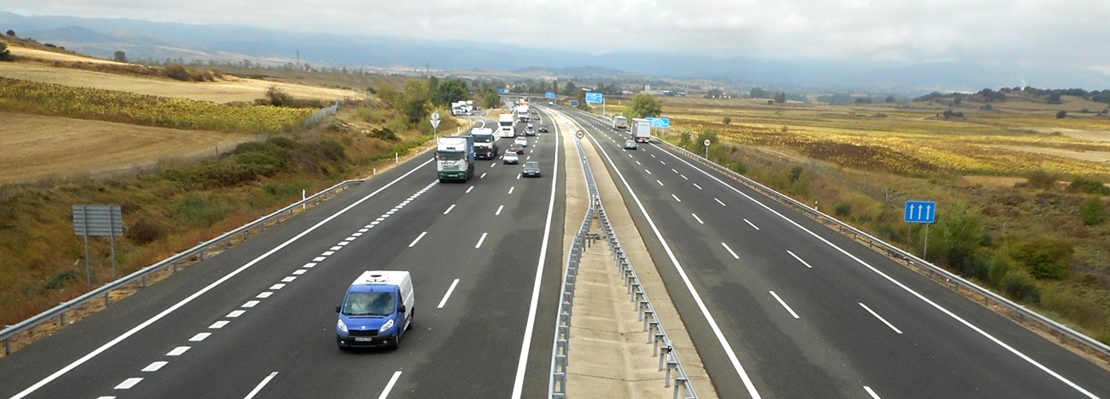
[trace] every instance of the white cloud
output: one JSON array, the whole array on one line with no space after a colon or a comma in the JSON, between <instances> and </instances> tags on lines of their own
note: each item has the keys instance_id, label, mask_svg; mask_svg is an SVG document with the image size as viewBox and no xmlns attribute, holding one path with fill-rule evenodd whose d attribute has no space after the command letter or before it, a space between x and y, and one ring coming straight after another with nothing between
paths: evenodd
<instances>
[{"instance_id":1,"label":"white cloud","mask_svg":"<svg viewBox=\"0 0 1110 399\"><path fill-rule=\"evenodd\" d=\"M599 53L625 50L683 52L737 56L917 61L955 60L981 64L1010 63L1029 65L1062 63L1106 70L1110 67L1110 53L1105 50L1110 31L1110 3L1105 0L1074 0L1063 2L1048 0L801 0L760 1L752 0L539 0L323 1L193 0L186 2L152 2L144 0L7 0L6 9L20 13L129 18L196 23L233 24L300 31L417 37L428 39L463 39L578 50Z\"/></svg>"}]
</instances>

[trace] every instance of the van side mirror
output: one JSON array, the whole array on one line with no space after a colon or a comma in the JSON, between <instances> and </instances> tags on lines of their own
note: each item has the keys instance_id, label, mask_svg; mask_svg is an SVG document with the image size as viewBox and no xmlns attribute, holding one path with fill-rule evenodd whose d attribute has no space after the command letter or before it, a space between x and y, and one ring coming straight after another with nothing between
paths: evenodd
<instances>
[{"instance_id":1,"label":"van side mirror","mask_svg":"<svg viewBox=\"0 0 1110 399\"><path fill-rule=\"evenodd\" d=\"M405 313L407 309L406 310L406 306L402 304L402 305L399 306L398 311L400 313Z\"/></svg>"},{"instance_id":2,"label":"van side mirror","mask_svg":"<svg viewBox=\"0 0 1110 399\"><path fill-rule=\"evenodd\" d=\"M337 305L336 308L335 307L337 313L339 313L341 309L341 306L339 305Z\"/></svg>"}]
</instances>

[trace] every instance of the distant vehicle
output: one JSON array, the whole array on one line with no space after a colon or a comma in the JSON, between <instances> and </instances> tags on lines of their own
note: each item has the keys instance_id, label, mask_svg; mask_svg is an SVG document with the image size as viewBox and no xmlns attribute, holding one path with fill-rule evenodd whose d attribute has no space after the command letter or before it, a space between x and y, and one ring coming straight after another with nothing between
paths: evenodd
<instances>
[{"instance_id":1,"label":"distant vehicle","mask_svg":"<svg viewBox=\"0 0 1110 399\"><path fill-rule=\"evenodd\" d=\"M519 156L517 152L511 150L508 151L502 156L503 164L519 164Z\"/></svg>"},{"instance_id":2,"label":"distant vehicle","mask_svg":"<svg viewBox=\"0 0 1110 399\"><path fill-rule=\"evenodd\" d=\"M538 131L542 133L548 133L548 127L545 125L541 124L538 128Z\"/></svg>"},{"instance_id":3,"label":"distant vehicle","mask_svg":"<svg viewBox=\"0 0 1110 399\"><path fill-rule=\"evenodd\" d=\"M631 139L626 139L628 140L625 140L623 148L626 149L632 150L636 150L638 147L635 141Z\"/></svg>"},{"instance_id":4,"label":"distant vehicle","mask_svg":"<svg viewBox=\"0 0 1110 399\"><path fill-rule=\"evenodd\" d=\"M406 271L364 271L348 288L341 305L337 306L335 311L339 314L336 329L336 338L338 346L342 350L354 347L386 347L397 350L400 341L406 331L411 329L414 318L414 294L410 273Z\"/></svg>"},{"instance_id":5,"label":"distant vehicle","mask_svg":"<svg viewBox=\"0 0 1110 399\"><path fill-rule=\"evenodd\" d=\"M436 156L437 162L437 177L441 183L451 180L460 180L465 182L473 177L475 156L474 151L474 136L443 136L438 139Z\"/></svg>"},{"instance_id":6,"label":"distant vehicle","mask_svg":"<svg viewBox=\"0 0 1110 399\"><path fill-rule=\"evenodd\" d=\"M549 101L548 104L550 106L554 105L552 101Z\"/></svg>"},{"instance_id":7,"label":"distant vehicle","mask_svg":"<svg viewBox=\"0 0 1110 399\"><path fill-rule=\"evenodd\" d=\"M525 131L525 136L535 136L536 134L536 130L531 127L528 127Z\"/></svg>"},{"instance_id":8,"label":"distant vehicle","mask_svg":"<svg viewBox=\"0 0 1110 399\"><path fill-rule=\"evenodd\" d=\"M474 139L474 150L475 158L480 159L489 159L491 160L497 157L499 153L499 148L496 142L496 138L493 129L489 128L475 128L470 132Z\"/></svg>"},{"instance_id":9,"label":"distant vehicle","mask_svg":"<svg viewBox=\"0 0 1110 399\"><path fill-rule=\"evenodd\" d=\"M532 115L539 115L538 112L539 111L533 110L531 112Z\"/></svg>"},{"instance_id":10,"label":"distant vehicle","mask_svg":"<svg viewBox=\"0 0 1110 399\"><path fill-rule=\"evenodd\" d=\"M514 118L512 113L502 113L499 117L499 125L498 138L510 138L515 137Z\"/></svg>"},{"instance_id":11,"label":"distant vehicle","mask_svg":"<svg viewBox=\"0 0 1110 399\"><path fill-rule=\"evenodd\" d=\"M613 117L612 124L612 129L616 131L622 131L628 129L628 119L623 116L618 115Z\"/></svg>"},{"instance_id":12,"label":"distant vehicle","mask_svg":"<svg viewBox=\"0 0 1110 399\"><path fill-rule=\"evenodd\" d=\"M522 146L523 147L527 147L528 145L528 141L526 137L522 136L519 137L518 137L514 140L514 144L518 144Z\"/></svg>"},{"instance_id":13,"label":"distant vehicle","mask_svg":"<svg viewBox=\"0 0 1110 399\"><path fill-rule=\"evenodd\" d=\"M541 169L539 163L536 161L528 161L523 165L522 172L523 177L541 177Z\"/></svg>"},{"instance_id":14,"label":"distant vehicle","mask_svg":"<svg viewBox=\"0 0 1110 399\"><path fill-rule=\"evenodd\" d=\"M644 142L642 143L650 142L651 132L651 121L644 119L634 118L631 128L632 129L631 138L637 142Z\"/></svg>"},{"instance_id":15,"label":"distant vehicle","mask_svg":"<svg viewBox=\"0 0 1110 399\"><path fill-rule=\"evenodd\" d=\"M509 147L509 151L513 152L517 154L523 154L524 152L524 146L518 143L514 143Z\"/></svg>"}]
</instances>

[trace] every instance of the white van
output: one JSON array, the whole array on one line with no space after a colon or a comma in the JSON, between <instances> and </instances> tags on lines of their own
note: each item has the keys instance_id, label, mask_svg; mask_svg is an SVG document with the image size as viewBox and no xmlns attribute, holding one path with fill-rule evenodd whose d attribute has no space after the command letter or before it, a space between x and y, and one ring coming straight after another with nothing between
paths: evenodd
<instances>
[{"instance_id":1,"label":"white van","mask_svg":"<svg viewBox=\"0 0 1110 399\"><path fill-rule=\"evenodd\" d=\"M335 308L339 314L336 331L338 347L342 350L354 347L386 347L397 350L401 338L412 326L414 315L414 296L410 273L406 271L366 271L357 278L348 289L341 304Z\"/></svg>"}]
</instances>

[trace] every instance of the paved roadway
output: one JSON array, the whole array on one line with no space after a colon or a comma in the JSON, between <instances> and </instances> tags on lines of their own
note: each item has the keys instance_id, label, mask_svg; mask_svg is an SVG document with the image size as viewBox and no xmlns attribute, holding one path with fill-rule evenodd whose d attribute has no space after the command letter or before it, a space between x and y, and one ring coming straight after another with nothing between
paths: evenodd
<instances>
[{"instance_id":1,"label":"paved roadway","mask_svg":"<svg viewBox=\"0 0 1110 399\"><path fill-rule=\"evenodd\" d=\"M1110 398L1110 373L942 286L938 285L776 202L653 144L640 144L639 150L622 150L625 137L612 131L607 121L580 112L568 111L597 143L616 180L721 397L814 398Z\"/></svg>"},{"instance_id":2,"label":"paved roadway","mask_svg":"<svg viewBox=\"0 0 1110 399\"><path fill-rule=\"evenodd\" d=\"M520 165L502 165L499 161L477 161L476 178L465 184L438 184L430 151L209 259L118 304L0 360L0 397L55 398L100 398L401 397L410 398L546 396L548 386L551 348L561 268L564 183L561 173L564 154L558 153L555 133L532 138L526 157L541 162L546 176L539 179L520 179ZM336 306L353 279L366 269L411 270L416 300L413 330L403 338L400 350L338 351L335 341Z\"/></svg>"}]
</instances>

